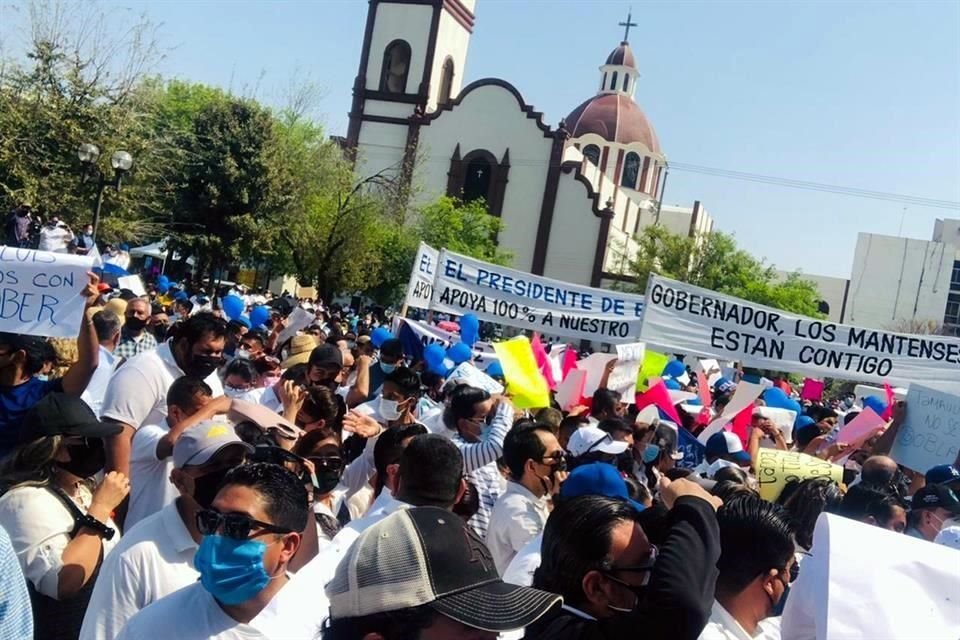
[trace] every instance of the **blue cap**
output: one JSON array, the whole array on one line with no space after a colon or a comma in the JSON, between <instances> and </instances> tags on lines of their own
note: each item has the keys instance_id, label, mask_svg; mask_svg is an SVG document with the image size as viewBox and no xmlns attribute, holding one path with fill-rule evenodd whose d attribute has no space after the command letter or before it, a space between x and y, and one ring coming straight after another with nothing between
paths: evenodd
<instances>
[{"instance_id":1,"label":"blue cap","mask_svg":"<svg viewBox=\"0 0 960 640\"><path fill-rule=\"evenodd\" d=\"M181 291L176 294L175 299L176 300L181 301L185 301L189 300L189 297L187 293L183 291Z\"/></svg>"},{"instance_id":2,"label":"blue cap","mask_svg":"<svg viewBox=\"0 0 960 640\"><path fill-rule=\"evenodd\" d=\"M736 387L735 383L732 382L724 377L720 377L715 381L714 386L714 390L719 393L724 393L732 392Z\"/></svg>"},{"instance_id":3,"label":"blue cap","mask_svg":"<svg viewBox=\"0 0 960 640\"><path fill-rule=\"evenodd\" d=\"M630 499L627 489L627 485L617 469L613 465L602 462L595 462L576 467L562 484L560 490L561 497L565 499L588 495L597 495L615 498L621 498L626 500L640 512L646 508L641 504Z\"/></svg>"},{"instance_id":4,"label":"blue cap","mask_svg":"<svg viewBox=\"0 0 960 640\"><path fill-rule=\"evenodd\" d=\"M705 448L705 456L717 457L729 460L741 465L745 465L750 464L751 460L749 453L744 450L739 437L735 433L723 430L712 435L707 441Z\"/></svg>"},{"instance_id":5,"label":"blue cap","mask_svg":"<svg viewBox=\"0 0 960 640\"><path fill-rule=\"evenodd\" d=\"M955 466L948 464L943 464L934 467L928 470L925 475L926 485L952 483L960 480L960 470Z\"/></svg>"}]
</instances>

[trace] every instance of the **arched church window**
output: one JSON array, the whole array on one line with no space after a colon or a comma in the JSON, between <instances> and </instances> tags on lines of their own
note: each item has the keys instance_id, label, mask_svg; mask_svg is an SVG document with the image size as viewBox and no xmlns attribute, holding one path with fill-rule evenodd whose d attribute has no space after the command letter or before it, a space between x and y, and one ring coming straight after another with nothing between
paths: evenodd
<instances>
[{"instance_id":1,"label":"arched church window","mask_svg":"<svg viewBox=\"0 0 960 640\"><path fill-rule=\"evenodd\" d=\"M600 148L596 145L590 144L583 147L583 155L595 165L599 166L600 158Z\"/></svg>"},{"instance_id":2,"label":"arched church window","mask_svg":"<svg viewBox=\"0 0 960 640\"><path fill-rule=\"evenodd\" d=\"M637 181L641 164L640 156L633 152L631 152L626 155L621 181L622 186L633 189L637 187Z\"/></svg>"},{"instance_id":3,"label":"arched church window","mask_svg":"<svg viewBox=\"0 0 960 640\"><path fill-rule=\"evenodd\" d=\"M384 54L380 83L380 91L391 93L405 93L411 56L411 49L409 44L402 40L395 40L386 47Z\"/></svg>"},{"instance_id":4,"label":"arched church window","mask_svg":"<svg viewBox=\"0 0 960 640\"><path fill-rule=\"evenodd\" d=\"M454 61L448 56L443 65L442 69L440 87L438 99L438 103L442 105L448 103L451 98L452 86L454 75Z\"/></svg>"},{"instance_id":5,"label":"arched church window","mask_svg":"<svg viewBox=\"0 0 960 640\"><path fill-rule=\"evenodd\" d=\"M830 306L828 302L821 300L818 303L818 311L822 314L829 315L830 311Z\"/></svg>"},{"instance_id":6,"label":"arched church window","mask_svg":"<svg viewBox=\"0 0 960 640\"><path fill-rule=\"evenodd\" d=\"M486 159L482 157L476 157L469 162L467 166L464 178L463 197L464 202L470 202L475 200L482 199L489 202L489 193L493 168L490 162Z\"/></svg>"},{"instance_id":7,"label":"arched church window","mask_svg":"<svg viewBox=\"0 0 960 640\"><path fill-rule=\"evenodd\" d=\"M603 75L603 77L600 89L601 91L605 89L607 85L608 74L605 72Z\"/></svg>"},{"instance_id":8,"label":"arched church window","mask_svg":"<svg viewBox=\"0 0 960 640\"><path fill-rule=\"evenodd\" d=\"M610 86L610 90L616 90L618 78L618 73L617 71L613 71L612 73Z\"/></svg>"},{"instance_id":9,"label":"arched church window","mask_svg":"<svg viewBox=\"0 0 960 640\"><path fill-rule=\"evenodd\" d=\"M629 74L625 74L624 78L623 87L623 91L626 92L628 91L630 76Z\"/></svg>"}]
</instances>

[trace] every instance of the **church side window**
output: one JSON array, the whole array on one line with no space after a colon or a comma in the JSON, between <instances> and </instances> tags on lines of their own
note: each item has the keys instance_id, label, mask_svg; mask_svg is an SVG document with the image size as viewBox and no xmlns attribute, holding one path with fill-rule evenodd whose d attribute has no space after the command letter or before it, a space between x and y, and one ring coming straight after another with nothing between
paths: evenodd
<instances>
[{"instance_id":1,"label":"church side window","mask_svg":"<svg viewBox=\"0 0 960 640\"><path fill-rule=\"evenodd\" d=\"M445 104L449 102L451 98L452 86L454 74L454 62L449 56L444 62L442 69L441 79L438 100L438 104Z\"/></svg>"},{"instance_id":2,"label":"church side window","mask_svg":"<svg viewBox=\"0 0 960 640\"><path fill-rule=\"evenodd\" d=\"M395 40L386 47L384 54L380 84L380 91L391 93L405 93L411 56L411 49L409 44L402 40Z\"/></svg>"},{"instance_id":3,"label":"church side window","mask_svg":"<svg viewBox=\"0 0 960 640\"><path fill-rule=\"evenodd\" d=\"M633 152L629 152L625 158L624 167L621 179L621 185L628 188L634 189L637 185L637 181L641 164L640 156Z\"/></svg>"},{"instance_id":4,"label":"church side window","mask_svg":"<svg viewBox=\"0 0 960 640\"><path fill-rule=\"evenodd\" d=\"M595 165L599 166L600 158L600 149L597 145L589 144L583 148L583 155Z\"/></svg>"},{"instance_id":5,"label":"church side window","mask_svg":"<svg viewBox=\"0 0 960 640\"><path fill-rule=\"evenodd\" d=\"M466 173L464 177L463 196L463 202L469 202L475 200L482 199L488 202L492 171L492 167L490 162L484 158L478 157L471 160L467 166Z\"/></svg>"},{"instance_id":6,"label":"church side window","mask_svg":"<svg viewBox=\"0 0 960 640\"><path fill-rule=\"evenodd\" d=\"M614 70L611 77L610 90L616 90L618 78L618 72Z\"/></svg>"},{"instance_id":7,"label":"church side window","mask_svg":"<svg viewBox=\"0 0 960 640\"><path fill-rule=\"evenodd\" d=\"M628 92L628 91L630 76L629 74L625 74L624 79L623 86L623 90L624 92Z\"/></svg>"}]
</instances>

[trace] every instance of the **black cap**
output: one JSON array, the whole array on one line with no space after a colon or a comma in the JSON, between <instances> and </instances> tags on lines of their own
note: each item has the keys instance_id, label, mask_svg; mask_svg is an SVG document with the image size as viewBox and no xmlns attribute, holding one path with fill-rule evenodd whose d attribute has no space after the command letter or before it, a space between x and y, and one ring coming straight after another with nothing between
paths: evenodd
<instances>
[{"instance_id":1,"label":"black cap","mask_svg":"<svg viewBox=\"0 0 960 640\"><path fill-rule=\"evenodd\" d=\"M122 430L122 425L114 423L106 423L99 421L94 413L86 403L78 397L57 392L46 395L26 413L20 428L20 441L25 442L41 437L58 435L94 438L102 438L119 434Z\"/></svg>"},{"instance_id":2,"label":"black cap","mask_svg":"<svg viewBox=\"0 0 960 640\"><path fill-rule=\"evenodd\" d=\"M913 497L911 501L911 510L942 508L955 515L960 515L960 499L951 489L944 485L927 485L918 491Z\"/></svg>"},{"instance_id":3,"label":"black cap","mask_svg":"<svg viewBox=\"0 0 960 640\"><path fill-rule=\"evenodd\" d=\"M310 366L326 367L331 368L335 367L339 370L343 365L343 354L339 347L329 344L321 344L314 349L310 354L309 363Z\"/></svg>"},{"instance_id":4,"label":"black cap","mask_svg":"<svg viewBox=\"0 0 960 640\"><path fill-rule=\"evenodd\" d=\"M403 358L403 345L400 339L394 338L383 341L380 347L380 352L381 356L385 356L397 358Z\"/></svg>"}]
</instances>

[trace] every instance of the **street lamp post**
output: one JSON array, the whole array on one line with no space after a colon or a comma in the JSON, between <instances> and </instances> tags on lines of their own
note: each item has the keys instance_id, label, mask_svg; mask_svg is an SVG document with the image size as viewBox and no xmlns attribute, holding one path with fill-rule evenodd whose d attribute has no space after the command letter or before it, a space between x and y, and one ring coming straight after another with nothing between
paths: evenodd
<instances>
[{"instance_id":1,"label":"street lamp post","mask_svg":"<svg viewBox=\"0 0 960 640\"><path fill-rule=\"evenodd\" d=\"M104 192L107 186L112 186L119 193L123 175L131 169L133 162L132 155L123 150L117 151L111 156L110 163L114 173L112 178L100 170L97 164L100 154L100 150L95 144L85 143L79 146L77 153L79 159L83 165L82 182L96 181L97 187L97 194L93 211L93 235L94 241L98 232L100 215Z\"/></svg>"}]
</instances>

